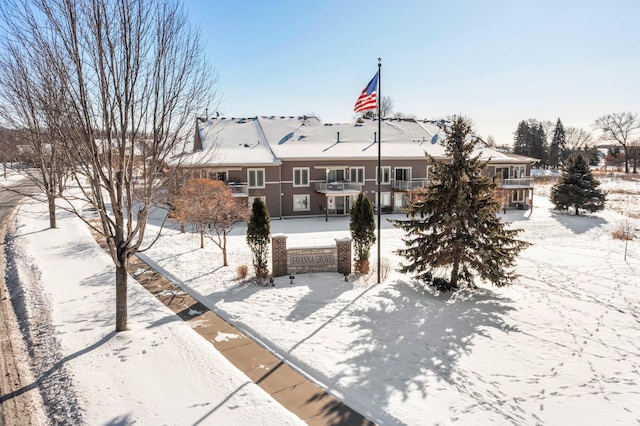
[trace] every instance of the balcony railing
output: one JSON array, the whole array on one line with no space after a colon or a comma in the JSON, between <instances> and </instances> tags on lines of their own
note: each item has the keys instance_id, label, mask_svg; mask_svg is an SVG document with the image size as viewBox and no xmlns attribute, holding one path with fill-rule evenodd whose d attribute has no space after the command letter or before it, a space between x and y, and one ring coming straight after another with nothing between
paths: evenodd
<instances>
[{"instance_id":1,"label":"balcony railing","mask_svg":"<svg viewBox=\"0 0 640 426\"><path fill-rule=\"evenodd\" d=\"M330 183L315 183L315 190L318 192L323 192L334 191L338 192L351 191L361 191L363 186L361 183L347 182L334 182Z\"/></svg>"},{"instance_id":2,"label":"balcony railing","mask_svg":"<svg viewBox=\"0 0 640 426\"><path fill-rule=\"evenodd\" d=\"M528 178L505 179L502 179L502 184L501 182L502 187L530 187L532 184L532 178L528 177Z\"/></svg>"},{"instance_id":3,"label":"balcony railing","mask_svg":"<svg viewBox=\"0 0 640 426\"><path fill-rule=\"evenodd\" d=\"M391 184L394 190L404 191L408 191L426 187L430 184L427 178L421 178L420 179L404 180L392 180Z\"/></svg>"},{"instance_id":4,"label":"balcony railing","mask_svg":"<svg viewBox=\"0 0 640 426\"><path fill-rule=\"evenodd\" d=\"M248 189L248 184L246 183L234 182L230 181L226 183L229 190L230 190L232 194L237 195L247 195L247 197L249 192Z\"/></svg>"}]
</instances>

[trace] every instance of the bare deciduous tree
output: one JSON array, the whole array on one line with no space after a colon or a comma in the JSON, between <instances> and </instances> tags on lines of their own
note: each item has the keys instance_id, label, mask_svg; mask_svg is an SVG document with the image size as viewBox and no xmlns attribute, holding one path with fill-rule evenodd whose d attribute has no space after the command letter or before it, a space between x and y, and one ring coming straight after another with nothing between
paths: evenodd
<instances>
[{"instance_id":1,"label":"bare deciduous tree","mask_svg":"<svg viewBox=\"0 0 640 426\"><path fill-rule=\"evenodd\" d=\"M580 128L568 127L565 130L565 135L566 149L569 154L575 153L584 149L593 143L592 134Z\"/></svg>"},{"instance_id":2,"label":"bare deciduous tree","mask_svg":"<svg viewBox=\"0 0 640 426\"><path fill-rule=\"evenodd\" d=\"M235 224L248 219L249 215L248 209L240 206L231 192L224 182L202 178L194 178L187 181L173 201L176 219L184 223L192 225L200 235L200 248L204 248L204 240L205 236L215 243L223 252L223 265L228 267L226 242L228 235Z\"/></svg>"},{"instance_id":3,"label":"bare deciduous tree","mask_svg":"<svg viewBox=\"0 0 640 426\"><path fill-rule=\"evenodd\" d=\"M8 0L2 9L2 17L10 39L32 37L37 48L29 53L46 59L59 98L54 105L41 105L41 111L58 111L58 128L69 133L64 151L74 165L73 175L82 191L81 199L95 208L99 214L98 230L104 235L116 270L116 332L128 329L127 300L127 263L132 256L154 242L153 236L145 239L147 221L168 176L166 162L173 153L181 150L178 146L192 127L194 114L205 109L214 98L216 85L214 73L206 61L200 33L189 26L182 6L175 0ZM7 25L8 19L16 25Z\"/></svg>"},{"instance_id":4,"label":"bare deciduous tree","mask_svg":"<svg viewBox=\"0 0 640 426\"><path fill-rule=\"evenodd\" d=\"M46 195L49 211L49 227L56 228L56 199L61 196L64 189L68 168L63 153L63 144L68 135L64 128L63 112L57 107L60 103L62 96L59 89L60 83L57 74L50 72L51 57L45 54L34 54L34 52L47 53L37 46L44 38L40 35L34 35L35 28L29 27L25 32L13 31L14 37L5 37L1 39L3 53L0 57L0 97L3 107L0 111L3 119L14 129L19 129L23 139L19 142L23 159L27 159L31 167L18 169L25 175ZM33 50L24 48L27 44L35 45ZM7 15L2 13L3 18Z\"/></svg>"},{"instance_id":5,"label":"bare deciduous tree","mask_svg":"<svg viewBox=\"0 0 640 426\"><path fill-rule=\"evenodd\" d=\"M393 110L393 100L388 96L382 96L380 102L380 113L382 118L387 118L392 116ZM376 107L376 109L366 110L362 115L363 118L377 118L378 110Z\"/></svg>"},{"instance_id":6,"label":"bare deciduous tree","mask_svg":"<svg viewBox=\"0 0 640 426\"><path fill-rule=\"evenodd\" d=\"M4 127L0 127L0 160L3 164L3 177L7 179L7 168L9 167L9 163L17 161L18 157L18 147L20 138L20 134L17 130ZM1 112L0 117L3 115Z\"/></svg>"},{"instance_id":7,"label":"bare deciduous tree","mask_svg":"<svg viewBox=\"0 0 640 426\"><path fill-rule=\"evenodd\" d=\"M595 120L594 127L602 131L601 139L614 142L623 147L625 159L625 173L629 173L629 152L628 148L630 143L634 142L634 136L640 128L640 121L637 113L627 112L621 113L614 113L606 115ZM634 168L633 173L637 172L634 161Z\"/></svg>"}]
</instances>

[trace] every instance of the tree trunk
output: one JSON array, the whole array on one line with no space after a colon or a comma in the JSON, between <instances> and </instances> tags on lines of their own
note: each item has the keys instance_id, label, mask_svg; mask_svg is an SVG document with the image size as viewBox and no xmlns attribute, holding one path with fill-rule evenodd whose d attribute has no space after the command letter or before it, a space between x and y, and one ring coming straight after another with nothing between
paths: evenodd
<instances>
[{"instance_id":1,"label":"tree trunk","mask_svg":"<svg viewBox=\"0 0 640 426\"><path fill-rule=\"evenodd\" d=\"M204 247L204 231L200 231L200 244L201 242L200 248L203 249Z\"/></svg>"},{"instance_id":2,"label":"tree trunk","mask_svg":"<svg viewBox=\"0 0 640 426\"><path fill-rule=\"evenodd\" d=\"M226 233L223 233L223 245L222 249L223 255L223 266L228 266L227 256L227 252L226 241L227 243Z\"/></svg>"},{"instance_id":3,"label":"tree trunk","mask_svg":"<svg viewBox=\"0 0 640 426\"><path fill-rule=\"evenodd\" d=\"M48 193L47 195L49 216L50 228L53 229L57 227L56 216L56 207L55 202L56 198L54 194Z\"/></svg>"},{"instance_id":4,"label":"tree trunk","mask_svg":"<svg viewBox=\"0 0 640 426\"><path fill-rule=\"evenodd\" d=\"M457 288L458 275L459 271L459 261L455 260L453 264L451 273L450 284L451 288Z\"/></svg>"},{"instance_id":5,"label":"tree trunk","mask_svg":"<svg viewBox=\"0 0 640 426\"><path fill-rule=\"evenodd\" d=\"M124 259L118 259L120 267L116 265L116 332L124 331L128 330L127 294L127 281L128 277L127 270L128 259L123 255Z\"/></svg>"},{"instance_id":6,"label":"tree trunk","mask_svg":"<svg viewBox=\"0 0 640 426\"><path fill-rule=\"evenodd\" d=\"M624 146L623 144L624 150L624 160L625 170L625 174L628 174L629 172L629 163L628 152L626 144Z\"/></svg>"},{"instance_id":7,"label":"tree trunk","mask_svg":"<svg viewBox=\"0 0 640 426\"><path fill-rule=\"evenodd\" d=\"M577 217L579 214L579 209L577 205L575 208L575 213Z\"/></svg>"}]
</instances>

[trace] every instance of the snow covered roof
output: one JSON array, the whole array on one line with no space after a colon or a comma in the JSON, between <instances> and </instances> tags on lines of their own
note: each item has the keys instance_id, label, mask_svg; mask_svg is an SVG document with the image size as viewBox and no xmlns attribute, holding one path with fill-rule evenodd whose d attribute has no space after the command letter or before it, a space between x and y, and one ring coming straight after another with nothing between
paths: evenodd
<instances>
[{"instance_id":1,"label":"snow covered roof","mask_svg":"<svg viewBox=\"0 0 640 426\"><path fill-rule=\"evenodd\" d=\"M174 160L182 166L218 165L231 166L237 165L242 166L250 165L255 166L277 165L281 162L274 156L256 118L227 119L221 118L217 119L197 120L197 129L201 148L194 150L194 144L197 144L196 138L186 145L185 150L187 152Z\"/></svg>"},{"instance_id":2,"label":"snow covered roof","mask_svg":"<svg viewBox=\"0 0 640 426\"><path fill-rule=\"evenodd\" d=\"M198 122L199 134L202 148L193 152L193 142L188 149L192 151L182 157L180 161L183 165L277 165L283 160L311 161L316 160L364 160L377 158L378 152L377 142L378 124L377 119L360 119L354 123L322 123L316 117L298 116L263 116L237 119L213 118ZM406 119L384 119L381 123L382 142L381 153L383 158L423 159L427 153L436 158L446 157L444 146L441 142L446 135L434 121ZM523 162L505 153L479 143L476 149L481 158L495 162Z\"/></svg>"},{"instance_id":3,"label":"snow covered roof","mask_svg":"<svg viewBox=\"0 0 640 426\"><path fill-rule=\"evenodd\" d=\"M377 158L377 144L375 140L378 130L378 120L361 120L355 123L322 123L315 119L297 120L297 126L288 125L286 119L260 117L260 123L266 134L280 135L275 143L270 139L272 149L279 158L288 160L301 159L366 159ZM431 140L440 129L433 124L420 123L414 120L383 120L381 124L382 142L381 150L383 158L425 158L425 150L435 156L444 155L444 148L439 144L432 144Z\"/></svg>"}]
</instances>

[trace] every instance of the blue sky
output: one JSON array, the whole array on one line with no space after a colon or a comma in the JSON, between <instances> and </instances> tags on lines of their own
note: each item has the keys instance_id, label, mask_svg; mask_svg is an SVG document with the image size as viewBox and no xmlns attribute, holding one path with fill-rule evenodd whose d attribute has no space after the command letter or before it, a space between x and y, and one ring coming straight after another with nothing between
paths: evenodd
<instances>
[{"instance_id":1,"label":"blue sky","mask_svg":"<svg viewBox=\"0 0 640 426\"><path fill-rule=\"evenodd\" d=\"M519 121L530 118L555 121L559 116L566 127L576 127L591 131L595 119L608 113L640 110L640 0L531 1L507 0L461 1L303 1L225 1L185 0L185 6L193 23L200 26L207 45L207 52L219 76L220 112L227 117L316 114L325 122L349 122L354 120L353 106L358 95L377 70L377 57L382 58L382 95L392 97L395 111L421 118L435 119L461 113L473 120L475 129L483 138L492 135L499 144L510 143Z\"/></svg>"}]
</instances>

